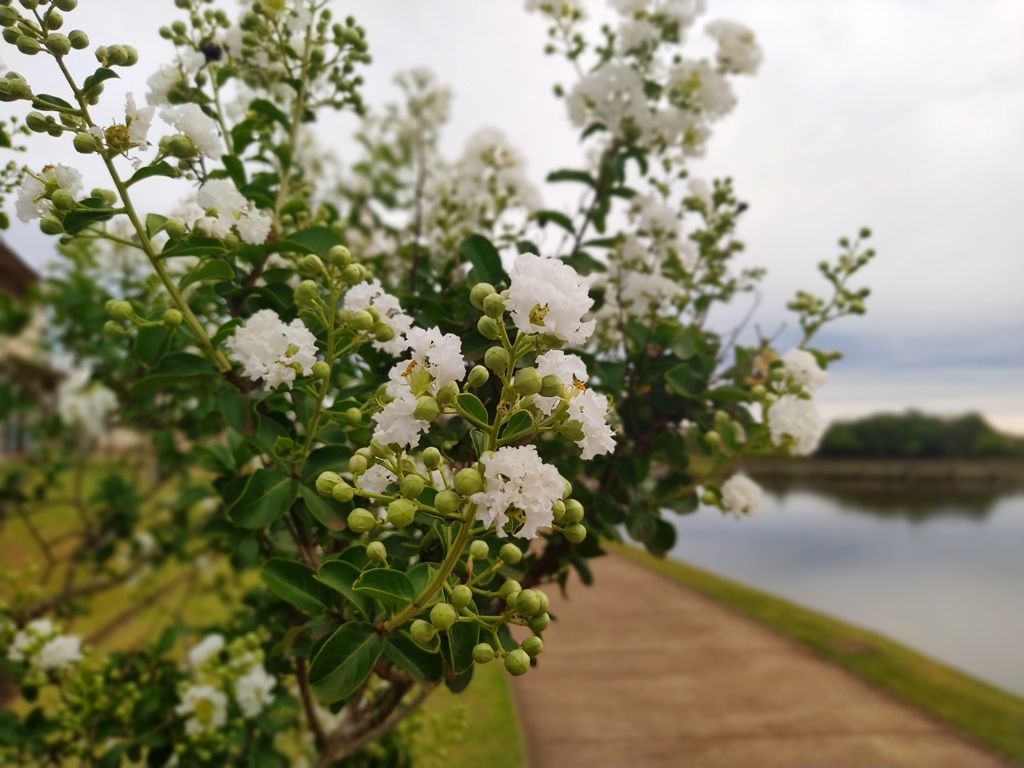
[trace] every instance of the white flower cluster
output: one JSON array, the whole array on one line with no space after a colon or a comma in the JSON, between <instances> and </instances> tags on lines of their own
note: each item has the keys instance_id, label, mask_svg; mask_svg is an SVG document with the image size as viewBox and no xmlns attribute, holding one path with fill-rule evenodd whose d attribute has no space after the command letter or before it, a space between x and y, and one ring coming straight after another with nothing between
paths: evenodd
<instances>
[{"instance_id":1,"label":"white flower cluster","mask_svg":"<svg viewBox=\"0 0 1024 768\"><path fill-rule=\"evenodd\" d=\"M479 506L476 517L487 526L494 526L499 537L506 537L504 526L510 521L510 514L523 520L515 536L531 539L537 537L539 529L552 525L553 519L553 504L565 494L565 482L555 467L542 462L534 445L513 447L505 446L480 458L484 468L485 489L470 496L470 501Z\"/></svg>"},{"instance_id":2,"label":"white flower cluster","mask_svg":"<svg viewBox=\"0 0 1024 768\"><path fill-rule=\"evenodd\" d=\"M271 226L271 218L255 208L238 190L233 182L227 179L211 179L204 183L197 195L197 202L208 214L195 222L195 226L216 238L224 238L235 226L241 239L246 243L259 244L265 242ZM215 208L213 214L208 212Z\"/></svg>"},{"instance_id":3,"label":"white flower cluster","mask_svg":"<svg viewBox=\"0 0 1024 768\"><path fill-rule=\"evenodd\" d=\"M412 327L412 318L403 312L398 299L385 291L377 278L371 281L352 286L345 295L344 309L353 312L372 308L376 310L382 322L389 326L395 334L393 338L387 341L374 341L373 346L395 356L399 355L407 349L409 345L406 335Z\"/></svg>"},{"instance_id":4,"label":"white flower cluster","mask_svg":"<svg viewBox=\"0 0 1024 768\"><path fill-rule=\"evenodd\" d=\"M148 134L155 112L155 107L138 108L131 91L126 94L125 117L124 126L128 131L118 143L122 143L126 139L130 146L140 148L149 147ZM106 131L98 126L92 126L88 132L101 143L108 142L108 137Z\"/></svg>"},{"instance_id":5,"label":"white flower cluster","mask_svg":"<svg viewBox=\"0 0 1024 768\"><path fill-rule=\"evenodd\" d=\"M608 424L608 397L593 390L581 388L589 378L584 361L577 356L553 349L536 358L536 368L540 376L555 375L561 380L568 393L568 418L579 422L582 428L583 436L575 442L582 450L582 458L587 461L597 455L609 453L614 450L614 433ZM535 395L535 403L544 416L549 416L562 401L559 396L547 397Z\"/></svg>"},{"instance_id":6,"label":"white flower cluster","mask_svg":"<svg viewBox=\"0 0 1024 768\"><path fill-rule=\"evenodd\" d=\"M763 494L760 486L745 474L740 473L732 476L721 486L721 500L723 509L736 515L751 514L757 510L761 503Z\"/></svg>"},{"instance_id":7,"label":"white flower cluster","mask_svg":"<svg viewBox=\"0 0 1024 768\"><path fill-rule=\"evenodd\" d=\"M219 160L223 153L223 147L216 122L202 111L201 107L193 102L178 105L166 106L159 112L162 119L191 141L197 151L213 160Z\"/></svg>"},{"instance_id":8,"label":"white flower cluster","mask_svg":"<svg viewBox=\"0 0 1024 768\"><path fill-rule=\"evenodd\" d=\"M168 98L170 90L185 80L189 74L197 72L207 63L205 55L200 51L182 48L177 50L177 61L173 64L164 65L148 79L149 90L147 96L147 102L151 105L163 105L169 103Z\"/></svg>"},{"instance_id":9,"label":"white flower cluster","mask_svg":"<svg viewBox=\"0 0 1024 768\"><path fill-rule=\"evenodd\" d=\"M717 61L723 71L740 74L755 74L759 68L763 55L752 30L736 22L724 20L717 20L707 24L704 30L718 42Z\"/></svg>"},{"instance_id":10,"label":"white flower cluster","mask_svg":"<svg viewBox=\"0 0 1024 768\"><path fill-rule=\"evenodd\" d=\"M268 387L275 388L284 384L290 389L298 373L309 375L316 360L317 351L315 337L298 318L286 325L273 310L263 309L250 316L225 343L233 359L243 365L245 374L255 381L262 378Z\"/></svg>"},{"instance_id":11,"label":"white flower cluster","mask_svg":"<svg viewBox=\"0 0 1024 768\"><path fill-rule=\"evenodd\" d=\"M52 213L52 205L50 198L56 190L62 189L77 197L82 193L82 176L77 170L60 164L45 166L39 175L28 173L18 191L18 198L15 204L16 215L25 223Z\"/></svg>"},{"instance_id":12,"label":"white flower cluster","mask_svg":"<svg viewBox=\"0 0 1024 768\"><path fill-rule=\"evenodd\" d=\"M808 455L815 450L826 428L826 424L812 401L789 394L779 397L768 409L768 424L773 442L780 446L790 442L792 455Z\"/></svg>"},{"instance_id":13,"label":"white flower cluster","mask_svg":"<svg viewBox=\"0 0 1024 768\"><path fill-rule=\"evenodd\" d=\"M551 334L571 344L582 344L592 335L596 324L594 320L583 321L583 317L593 305L587 283L568 265L556 259L543 258L532 254L520 254L516 260L510 274L511 283L506 304L516 327L522 332Z\"/></svg>"},{"instance_id":14,"label":"white flower cluster","mask_svg":"<svg viewBox=\"0 0 1024 768\"><path fill-rule=\"evenodd\" d=\"M438 328L411 328L406 335L407 344L411 351L409 358L396 364L390 372L386 392L392 399L373 418L376 425L374 439L385 445L395 443L410 447L418 446L420 435L428 429L430 422L415 417L417 398L424 396L436 396L439 390L453 382L461 381L466 374L460 339L452 334L442 334Z\"/></svg>"},{"instance_id":15,"label":"white flower cluster","mask_svg":"<svg viewBox=\"0 0 1024 768\"><path fill-rule=\"evenodd\" d=\"M57 391L57 411L64 424L70 427L80 428L86 434L95 439L102 437L106 431L107 420L118 409L118 401L114 392L101 384L91 382L91 374L87 371L79 371L70 375L59 384Z\"/></svg>"},{"instance_id":16,"label":"white flower cluster","mask_svg":"<svg viewBox=\"0 0 1024 768\"><path fill-rule=\"evenodd\" d=\"M66 670L82 660L81 641L77 636L60 634L49 619L36 619L14 634L7 652L7 659L16 663L24 663L45 672Z\"/></svg>"},{"instance_id":17,"label":"white flower cluster","mask_svg":"<svg viewBox=\"0 0 1024 768\"><path fill-rule=\"evenodd\" d=\"M568 95L566 101L571 121L580 128L596 123L603 124L615 137L623 137L628 129L641 130L649 126L650 112L640 73L631 66L623 63L609 63L583 76Z\"/></svg>"},{"instance_id":18,"label":"white flower cluster","mask_svg":"<svg viewBox=\"0 0 1024 768\"><path fill-rule=\"evenodd\" d=\"M786 372L794 382L809 392L813 392L826 383L828 379L828 373L820 368L814 355L802 349L794 348L781 357Z\"/></svg>"}]
</instances>

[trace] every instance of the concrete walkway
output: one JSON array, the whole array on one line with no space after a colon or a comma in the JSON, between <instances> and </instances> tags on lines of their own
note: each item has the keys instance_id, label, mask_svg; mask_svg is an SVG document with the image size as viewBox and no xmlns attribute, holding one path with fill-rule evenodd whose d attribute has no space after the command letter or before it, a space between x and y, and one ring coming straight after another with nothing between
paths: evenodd
<instances>
[{"instance_id":1,"label":"concrete walkway","mask_svg":"<svg viewBox=\"0 0 1024 768\"><path fill-rule=\"evenodd\" d=\"M545 633L545 647L536 669L512 681L530 768L587 768L685 766L873 767L977 768L1001 765L999 759L935 720L877 690L788 639L620 555L612 554L591 562L599 586L591 589L573 581L568 602L550 590L551 612L560 618Z\"/></svg>"}]
</instances>

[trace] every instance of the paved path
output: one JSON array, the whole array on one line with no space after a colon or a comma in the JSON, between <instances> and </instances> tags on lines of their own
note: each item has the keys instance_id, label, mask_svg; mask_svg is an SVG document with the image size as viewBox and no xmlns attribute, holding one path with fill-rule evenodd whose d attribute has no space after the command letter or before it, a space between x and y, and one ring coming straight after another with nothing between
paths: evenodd
<instances>
[{"instance_id":1,"label":"paved path","mask_svg":"<svg viewBox=\"0 0 1024 768\"><path fill-rule=\"evenodd\" d=\"M867 767L978 768L1001 765L1000 760L933 719L893 699L786 638L621 555L612 554L591 563L599 586L591 590L574 581L567 602L550 590L552 612L560 617L545 633L546 644L537 668L513 682L530 768L586 768L688 766Z\"/></svg>"}]
</instances>

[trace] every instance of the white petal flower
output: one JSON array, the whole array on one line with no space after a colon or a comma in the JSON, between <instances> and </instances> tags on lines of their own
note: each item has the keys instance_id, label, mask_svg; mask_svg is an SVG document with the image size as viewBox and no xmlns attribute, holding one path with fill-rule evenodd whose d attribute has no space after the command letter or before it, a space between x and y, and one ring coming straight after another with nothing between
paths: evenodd
<instances>
[{"instance_id":1,"label":"white petal flower","mask_svg":"<svg viewBox=\"0 0 1024 768\"><path fill-rule=\"evenodd\" d=\"M155 107L138 108L131 92L126 94L126 115L129 141L136 147L145 147L149 145L147 137L155 111Z\"/></svg>"},{"instance_id":2,"label":"white petal flower","mask_svg":"<svg viewBox=\"0 0 1024 768\"><path fill-rule=\"evenodd\" d=\"M67 635L59 635L46 642L36 653L33 658L32 663L39 668L45 671L53 671L66 669L82 660L81 642L78 637Z\"/></svg>"},{"instance_id":3,"label":"white petal flower","mask_svg":"<svg viewBox=\"0 0 1024 768\"><path fill-rule=\"evenodd\" d=\"M188 663L190 667L195 668L200 666L209 659L218 654L225 648L225 639L221 634L213 633L203 638L201 641L190 649L187 655Z\"/></svg>"},{"instance_id":4,"label":"white petal flower","mask_svg":"<svg viewBox=\"0 0 1024 768\"><path fill-rule=\"evenodd\" d=\"M262 378L268 387L274 388L284 384L290 389L298 370L304 375L309 375L316 360L316 338L298 318L286 325L273 310L263 309L251 316L225 343L231 353L231 357L243 365L246 375L255 381Z\"/></svg>"},{"instance_id":5,"label":"white petal flower","mask_svg":"<svg viewBox=\"0 0 1024 768\"><path fill-rule=\"evenodd\" d=\"M31 622L15 634L7 651L8 660L19 663L24 662L30 662L32 657L45 642L57 635L56 629L49 619L38 619Z\"/></svg>"},{"instance_id":6,"label":"white petal flower","mask_svg":"<svg viewBox=\"0 0 1024 768\"><path fill-rule=\"evenodd\" d=\"M406 333L412 328L412 318L402 311L398 299L384 291L379 280L375 278L372 282L358 284L349 289L345 296L344 309L351 311L365 310L373 307L378 311L381 321L388 325L395 333L394 338L386 342L374 341L373 346L392 355L399 355L408 348Z\"/></svg>"},{"instance_id":7,"label":"white petal flower","mask_svg":"<svg viewBox=\"0 0 1024 768\"><path fill-rule=\"evenodd\" d=\"M560 350L551 350L537 357L535 366L540 376L556 375L563 383L567 389L573 386L574 380L584 384L589 378L584 360L576 355L568 354ZM559 396L547 397L534 395L535 403L545 417L549 416L562 400Z\"/></svg>"},{"instance_id":8,"label":"white petal flower","mask_svg":"<svg viewBox=\"0 0 1024 768\"><path fill-rule=\"evenodd\" d=\"M376 426L373 436L374 440L385 445L395 443L412 448L418 446L420 437L430 427L429 422L414 417L417 398L407 387L401 392L393 400L385 405L383 409L373 415L373 420Z\"/></svg>"},{"instance_id":9,"label":"white petal flower","mask_svg":"<svg viewBox=\"0 0 1024 768\"><path fill-rule=\"evenodd\" d=\"M80 371L71 375L58 386L57 395L57 409L62 421L68 426L82 429L84 433L96 440L105 434L107 420L118 408L118 401L114 392L99 383L90 382L90 372Z\"/></svg>"},{"instance_id":10,"label":"white petal flower","mask_svg":"<svg viewBox=\"0 0 1024 768\"><path fill-rule=\"evenodd\" d=\"M513 447L505 446L492 453L485 454L480 460L484 467L485 490L471 495L470 500L478 505L477 518L487 526L493 525L499 537L507 536L504 527L510 520L510 511L517 517L522 517L523 522L515 536L534 539L540 528L551 526L553 519L552 506L565 492L564 480L554 466L543 463L534 445Z\"/></svg>"},{"instance_id":11,"label":"white petal flower","mask_svg":"<svg viewBox=\"0 0 1024 768\"><path fill-rule=\"evenodd\" d=\"M782 395L768 409L768 423L773 442L780 447L787 436L795 442L791 451L793 455L808 455L815 450L827 426L812 400L799 398L793 395Z\"/></svg>"},{"instance_id":12,"label":"white petal flower","mask_svg":"<svg viewBox=\"0 0 1024 768\"><path fill-rule=\"evenodd\" d=\"M397 482L397 476L385 467L379 464L375 464L364 473L359 476L357 480L359 487L371 493L382 494L390 484Z\"/></svg>"},{"instance_id":13,"label":"white petal flower","mask_svg":"<svg viewBox=\"0 0 1024 768\"><path fill-rule=\"evenodd\" d=\"M214 160L220 159L223 153L223 147L216 122L204 113L199 105L192 103L166 106L162 109L160 115L162 120L173 126L178 132L188 137L199 152Z\"/></svg>"},{"instance_id":14,"label":"white petal flower","mask_svg":"<svg viewBox=\"0 0 1024 768\"><path fill-rule=\"evenodd\" d=\"M580 344L586 341L594 331L595 320L583 322L582 318L593 305L587 283L568 265L556 259L549 259L530 254L522 254L517 258L510 274L511 284L506 305L517 328L526 333L550 333L571 344Z\"/></svg>"},{"instance_id":15,"label":"white petal flower","mask_svg":"<svg viewBox=\"0 0 1024 768\"><path fill-rule=\"evenodd\" d=\"M757 483L744 474L735 474L726 481L721 487L721 498L723 510L737 514L752 514L760 505L762 498L762 489Z\"/></svg>"},{"instance_id":16,"label":"white petal flower","mask_svg":"<svg viewBox=\"0 0 1024 768\"><path fill-rule=\"evenodd\" d=\"M263 665L254 665L241 677L235 683L235 698L245 717L252 718L256 716L272 703L274 697L272 691L276 684L275 678L267 672Z\"/></svg>"},{"instance_id":17,"label":"white petal flower","mask_svg":"<svg viewBox=\"0 0 1024 768\"><path fill-rule=\"evenodd\" d=\"M820 368L814 355L802 349L794 348L781 357L785 370L795 382L810 392L812 392L825 384L828 379L828 373Z\"/></svg>"},{"instance_id":18,"label":"white petal flower","mask_svg":"<svg viewBox=\"0 0 1024 768\"><path fill-rule=\"evenodd\" d=\"M181 694L181 703L175 707L175 713L186 718L185 730L188 735L192 736L222 728L226 724L228 700L224 693L210 685L192 685Z\"/></svg>"},{"instance_id":19,"label":"white petal flower","mask_svg":"<svg viewBox=\"0 0 1024 768\"><path fill-rule=\"evenodd\" d=\"M255 209L239 191L230 179L210 179L202 186L197 195L197 203L204 211L215 207L221 212L214 217L207 216L197 220L197 226L215 237L224 237L232 226L236 226L243 241L254 244L259 244L265 241L270 228L270 218Z\"/></svg>"},{"instance_id":20,"label":"white petal flower","mask_svg":"<svg viewBox=\"0 0 1024 768\"><path fill-rule=\"evenodd\" d=\"M645 314L651 309L664 309L667 314L676 311L670 302L682 293L681 285L663 275L626 270L622 270L619 275L619 300L624 307L631 307L637 315Z\"/></svg>"},{"instance_id":21,"label":"white petal flower","mask_svg":"<svg viewBox=\"0 0 1024 768\"><path fill-rule=\"evenodd\" d=\"M465 374L465 362L462 354L461 340L453 334L442 334L437 327L427 329L412 328L406 333L411 353L411 361L415 361L420 370L426 369L432 377L432 383L429 390L431 394L436 394L438 390L450 383L464 380ZM399 363L395 368L407 368L408 364Z\"/></svg>"},{"instance_id":22,"label":"white petal flower","mask_svg":"<svg viewBox=\"0 0 1024 768\"><path fill-rule=\"evenodd\" d=\"M747 74L755 74L761 63L763 55L752 30L736 22L724 20L716 20L706 25L705 32L718 41L717 61L720 67L727 72Z\"/></svg>"},{"instance_id":23,"label":"white petal flower","mask_svg":"<svg viewBox=\"0 0 1024 768\"><path fill-rule=\"evenodd\" d=\"M583 436L576 444L582 449L581 458L587 461L596 455L610 453L615 449L614 433L607 423L609 401L606 396L591 389L580 391L574 389L569 400L569 419L578 421L582 424Z\"/></svg>"},{"instance_id":24,"label":"white petal flower","mask_svg":"<svg viewBox=\"0 0 1024 768\"><path fill-rule=\"evenodd\" d=\"M641 74L626 64L609 63L604 65L581 78L566 99L571 121L579 127L586 127L594 123L601 123L616 137L624 136L627 126L632 126L642 132L650 123L650 112Z\"/></svg>"},{"instance_id":25,"label":"white petal flower","mask_svg":"<svg viewBox=\"0 0 1024 768\"><path fill-rule=\"evenodd\" d=\"M48 198L58 189L64 189L77 197L82 192L82 176L77 170L60 164L45 166L39 175L28 174L19 188L16 204L16 214L21 221L28 222L50 214L52 210L52 204Z\"/></svg>"}]
</instances>

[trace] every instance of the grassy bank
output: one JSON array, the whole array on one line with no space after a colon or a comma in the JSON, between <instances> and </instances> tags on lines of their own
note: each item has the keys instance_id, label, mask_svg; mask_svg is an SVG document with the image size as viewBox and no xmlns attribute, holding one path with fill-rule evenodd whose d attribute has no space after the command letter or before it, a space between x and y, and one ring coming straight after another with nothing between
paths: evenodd
<instances>
[{"instance_id":1,"label":"grassy bank","mask_svg":"<svg viewBox=\"0 0 1024 768\"><path fill-rule=\"evenodd\" d=\"M677 561L659 559L635 547L609 543L610 548L649 566L656 571L783 633L806 645L853 673L916 705L1016 761L1024 761L1024 699L968 676L882 636Z\"/></svg>"},{"instance_id":2,"label":"grassy bank","mask_svg":"<svg viewBox=\"0 0 1024 768\"><path fill-rule=\"evenodd\" d=\"M758 479L773 479L792 482L805 481L849 484L898 485L904 487L931 487L1000 488L1024 486L1024 460L1017 458L947 458L925 459L891 458L801 458L764 456L745 458L742 462L743 469Z\"/></svg>"}]
</instances>

